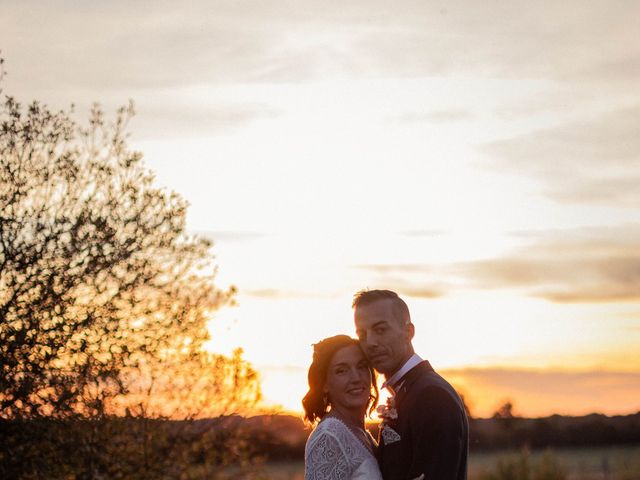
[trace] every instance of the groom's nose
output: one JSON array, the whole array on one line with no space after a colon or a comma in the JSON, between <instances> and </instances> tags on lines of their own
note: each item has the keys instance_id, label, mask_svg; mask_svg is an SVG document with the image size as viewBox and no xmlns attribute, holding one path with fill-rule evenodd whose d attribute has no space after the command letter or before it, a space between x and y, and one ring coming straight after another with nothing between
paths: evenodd
<instances>
[{"instance_id":1,"label":"groom's nose","mask_svg":"<svg viewBox=\"0 0 640 480\"><path fill-rule=\"evenodd\" d=\"M365 346L368 347L376 346L378 345L377 336L372 332L368 332L365 339Z\"/></svg>"}]
</instances>

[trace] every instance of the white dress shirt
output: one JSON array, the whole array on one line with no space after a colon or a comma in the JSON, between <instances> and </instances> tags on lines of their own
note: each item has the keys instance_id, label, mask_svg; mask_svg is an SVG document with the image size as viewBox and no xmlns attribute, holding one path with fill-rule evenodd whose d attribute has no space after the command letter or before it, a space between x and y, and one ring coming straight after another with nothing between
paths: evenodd
<instances>
[{"instance_id":1,"label":"white dress shirt","mask_svg":"<svg viewBox=\"0 0 640 480\"><path fill-rule=\"evenodd\" d=\"M400 369L396 372L382 384L382 388L387 388L393 393L397 392L400 388L403 382L398 383L406 373L423 361L423 359L418 355L414 353Z\"/></svg>"}]
</instances>

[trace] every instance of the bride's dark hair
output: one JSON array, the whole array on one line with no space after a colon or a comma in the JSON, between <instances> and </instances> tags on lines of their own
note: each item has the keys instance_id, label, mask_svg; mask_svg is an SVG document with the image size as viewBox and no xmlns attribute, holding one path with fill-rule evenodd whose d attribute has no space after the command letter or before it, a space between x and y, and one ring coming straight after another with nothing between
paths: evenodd
<instances>
[{"instance_id":1,"label":"bride's dark hair","mask_svg":"<svg viewBox=\"0 0 640 480\"><path fill-rule=\"evenodd\" d=\"M302 400L302 404L305 412L305 418L312 423L323 418L326 414L330 403L324 392L324 388L327 377L327 373L331 360L337 351L343 348L354 345L360 348L359 341L346 335L338 335L321 340L313 345L314 350L312 363L308 371L308 376L309 390ZM379 394L377 386L375 371L371 365L368 366L371 374L371 386L368 407L368 412L370 416L377 403Z\"/></svg>"}]
</instances>

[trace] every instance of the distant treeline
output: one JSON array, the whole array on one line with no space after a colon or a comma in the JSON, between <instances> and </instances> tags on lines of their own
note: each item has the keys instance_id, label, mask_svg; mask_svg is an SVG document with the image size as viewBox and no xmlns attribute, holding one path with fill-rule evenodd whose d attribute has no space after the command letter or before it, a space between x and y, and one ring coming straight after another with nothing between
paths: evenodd
<instances>
[{"instance_id":1,"label":"distant treeline","mask_svg":"<svg viewBox=\"0 0 640 480\"><path fill-rule=\"evenodd\" d=\"M265 460L301 460L310 430L299 417L271 413L247 418L235 415L207 419L178 421L128 417L107 417L97 420L53 420L41 419L33 421L0 420L0 478L166 478L215 478L217 474L230 468L255 469ZM580 447L604 445L640 444L640 412L632 415L610 417L596 414L580 417L555 416L531 419L517 417L482 419L471 419L470 424L470 443L472 452L520 448L541 449L551 447ZM376 435L377 425L371 424L368 428Z\"/></svg>"},{"instance_id":2,"label":"distant treeline","mask_svg":"<svg viewBox=\"0 0 640 480\"><path fill-rule=\"evenodd\" d=\"M556 415L542 418L524 418L518 417L502 418L470 419L470 448L472 452L522 448L541 449L553 447L577 447L632 444L640 444L640 413L622 416L609 416L594 414L578 417L572 417ZM252 432L256 447L261 453L272 459L301 458L304 452L304 444L309 431L299 418L284 415L254 417L242 421ZM369 430L376 438L377 434L377 424L373 423L367 426Z\"/></svg>"},{"instance_id":3,"label":"distant treeline","mask_svg":"<svg viewBox=\"0 0 640 480\"><path fill-rule=\"evenodd\" d=\"M470 449L480 451L525 446L536 449L551 447L577 447L609 445L636 444L640 443L640 412L632 415L620 416L607 416L598 414L576 417L553 415L549 417L528 419L519 417L507 418L472 419L470 423Z\"/></svg>"}]
</instances>

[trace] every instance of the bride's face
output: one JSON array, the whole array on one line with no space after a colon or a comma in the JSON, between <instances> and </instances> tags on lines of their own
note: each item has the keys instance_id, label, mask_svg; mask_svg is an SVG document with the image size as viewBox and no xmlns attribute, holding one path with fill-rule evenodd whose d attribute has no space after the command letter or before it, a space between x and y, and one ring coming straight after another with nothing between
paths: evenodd
<instances>
[{"instance_id":1,"label":"bride's face","mask_svg":"<svg viewBox=\"0 0 640 480\"><path fill-rule=\"evenodd\" d=\"M353 409L367 407L371 388L371 376L367 360L359 346L352 345L338 350L331 360L327 373L327 377L324 389L329 396L330 402L333 408Z\"/></svg>"}]
</instances>

